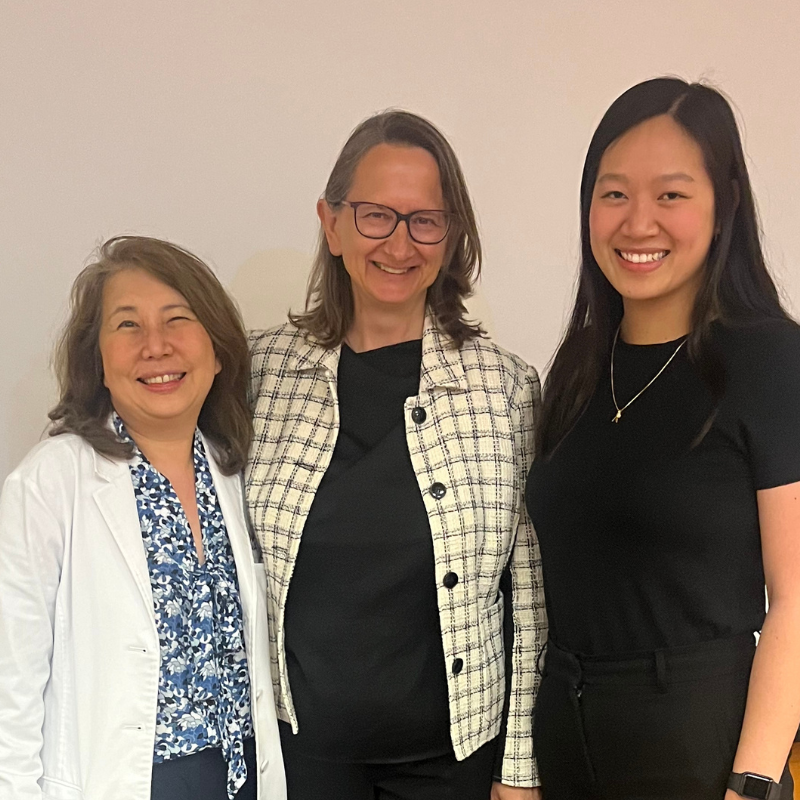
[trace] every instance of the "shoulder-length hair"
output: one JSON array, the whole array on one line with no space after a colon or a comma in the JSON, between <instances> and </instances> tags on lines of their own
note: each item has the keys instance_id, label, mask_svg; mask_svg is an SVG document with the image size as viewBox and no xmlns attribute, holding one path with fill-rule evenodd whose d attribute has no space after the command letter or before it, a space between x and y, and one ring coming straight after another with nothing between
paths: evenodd
<instances>
[{"instance_id":1,"label":"shoulder-length hair","mask_svg":"<svg viewBox=\"0 0 800 800\"><path fill-rule=\"evenodd\" d=\"M485 334L480 325L467 321L464 301L473 293L475 281L480 273L482 252L475 215L462 171L453 149L440 131L426 119L406 111L390 110L367 118L352 132L337 158L322 197L332 208L341 204L351 187L355 171L362 158L374 147L383 143L424 149L432 155L438 166L445 206L453 215L444 262L438 276L427 292L427 310L439 328L458 347L468 340ZM290 314L290 321L326 347L336 347L343 341L353 322L354 310L351 282L341 256L333 256L321 228L317 248L309 280L304 313Z\"/></svg>"},{"instance_id":2,"label":"shoulder-length hair","mask_svg":"<svg viewBox=\"0 0 800 800\"><path fill-rule=\"evenodd\" d=\"M82 437L98 452L111 458L126 459L132 456L132 447L120 441L107 423L112 407L110 394L103 382L103 367L99 344L104 288L110 277L125 269L141 269L181 294L209 335L216 356L221 366L200 412L198 425L213 446L221 471L229 475L240 471L245 464L253 432L246 391L249 372L249 353L243 324L237 308L210 268L192 254L176 245L153 238L137 236L120 236L107 241L100 247L97 258L78 275L72 287L69 317L56 347L54 361L60 392L59 401L49 414L51 422L50 436L73 432Z\"/></svg>"},{"instance_id":3,"label":"shoulder-length hair","mask_svg":"<svg viewBox=\"0 0 800 800\"><path fill-rule=\"evenodd\" d=\"M759 223L737 124L731 106L719 90L700 84L667 77L645 81L626 91L611 104L591 139L584 165L580 189L581 261L576 298L570 320L545 384L544 400L537 430L538 450L543 455L550 455L580 416L592 396L623 315L622 298L602 273L591 250L589 218L594 188L602 156L608 147L633 127L655 116L668 115L699 145L715 196L715 232L702 273L702 282L694 302L688 345L689 356L718 402L723 392L725 376L722 363L709 338L711 321L728 323L749 318L788 318L767 268L761 247Z\"/></svg>"}]
</instances>

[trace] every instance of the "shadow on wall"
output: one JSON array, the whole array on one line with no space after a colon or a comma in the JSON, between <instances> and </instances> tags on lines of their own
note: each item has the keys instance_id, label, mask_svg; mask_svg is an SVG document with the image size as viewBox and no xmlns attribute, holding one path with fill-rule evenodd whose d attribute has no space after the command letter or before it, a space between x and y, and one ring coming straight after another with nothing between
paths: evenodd
<instances>
[{"instance_id":1,"label":"shadow on wall","mask_svg":"<svg viewBox=\"0 0 800 800\"><path fill-rule=\"evenodd\" d=\"M241 266L228 287L238 303L246 326L250 330L270 327L286 322L289 309L297 311L304 307L306 288L312 257L298 251L285 249L263 251L254 255ZM493 325L490 308L479 289L467 303L469 318L481 321L485 329L492 335Z\"/></svg>"}]
</instances>

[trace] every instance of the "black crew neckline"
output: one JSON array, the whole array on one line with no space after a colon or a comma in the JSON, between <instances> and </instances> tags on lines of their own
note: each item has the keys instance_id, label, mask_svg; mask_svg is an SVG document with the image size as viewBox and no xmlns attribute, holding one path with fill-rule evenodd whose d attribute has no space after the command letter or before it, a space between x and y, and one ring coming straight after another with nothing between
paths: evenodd
<instances>
[{"instance_id":1,"label":"black crew neckline","mask_svg":"<svg viewBox=\"0 0 800 800\"><path fill-rule=\"evenodd\" d=\"M650 348L654 349L661 348L675 347L687 339L690 334L686 334L675 339L664 342L642 344L625 342L621 337L617 339L617 347L621 347L628 348L632 350L643 350Z\"/></svg>"},{"instance_id":2,"label":"black crew neckline","mask_svg":"<svg viewBox=\"0 0 800 800\"><path fill-rule=\"evenodd\" d=\"M354 355L361 356L391 351L395 349L407 349L411 350L421 346L422 341L421 337L397 343L363 351L356 351L346 342L342 342L342 347Z\"/></svg>"}]
</instances>

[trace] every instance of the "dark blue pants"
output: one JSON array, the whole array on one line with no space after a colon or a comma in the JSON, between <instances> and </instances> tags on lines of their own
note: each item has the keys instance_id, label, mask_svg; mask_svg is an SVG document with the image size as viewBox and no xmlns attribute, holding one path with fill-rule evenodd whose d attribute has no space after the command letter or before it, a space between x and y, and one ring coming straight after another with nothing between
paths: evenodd
<instances>
[{"instance_id":1,"label":"dark blue pants","mask_svg":"<svg viewBox=\"0 0 800 800\"><path fill-rule=\"evenodd\" d=\"M196 753L173 759L153 765L151 800L227 800L227 765L219 748L207 748ZM257 800L257 770L255 740L251 738L245 741L244 753L247 770L247 780L235 795L235 800Z\"/></svg>"},{"instance_id":2,"label":"dark blue pants","mask_svg":"<svg viewBox=\"0 0 800 800\"><path fill-rule=\"evenodd\" d=\"M656 651L622 659L580 657L548 642L534 719L534 749L538 760L544 798L553 800L722 800L732 767L744 715L750 671L755 650L754 637L750 634L686 647ZM785 799L791 800L793 785L787 769L782 780Z\"/></svg>"}]
</instances>

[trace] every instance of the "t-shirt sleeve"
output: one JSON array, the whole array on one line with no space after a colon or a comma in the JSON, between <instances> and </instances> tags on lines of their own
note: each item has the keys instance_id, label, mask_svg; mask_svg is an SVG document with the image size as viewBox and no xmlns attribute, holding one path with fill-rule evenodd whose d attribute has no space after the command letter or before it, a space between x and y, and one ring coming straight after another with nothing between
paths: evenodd
<instances>
[{"instance_id":1,"label":"t-shirt sleeve","mask_svg":"<svg viewBox=\"0 0 800 800\"><path fill-rule=\"evenodd\" d=\"M757 489L766 489L800 481L800 326L792 322L775 320L740 330L731 356L732 366L732 388L741 404L741 425Z\"/></svg>"}]
</instances>

